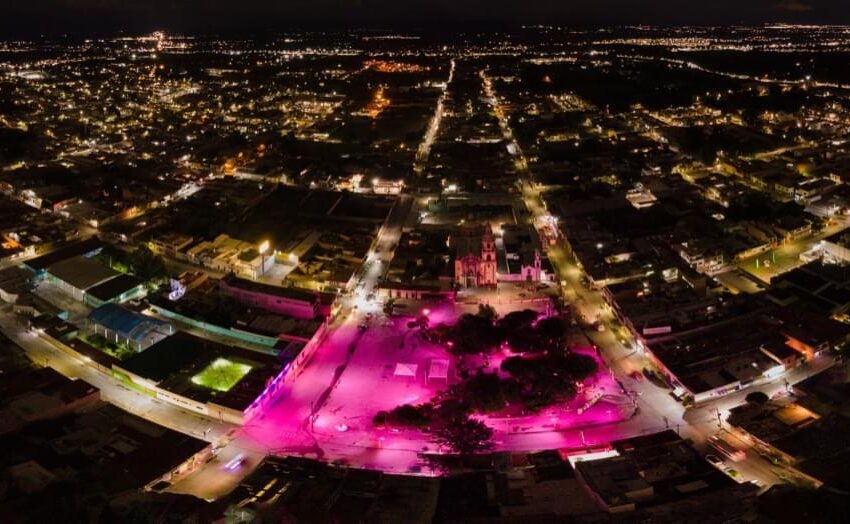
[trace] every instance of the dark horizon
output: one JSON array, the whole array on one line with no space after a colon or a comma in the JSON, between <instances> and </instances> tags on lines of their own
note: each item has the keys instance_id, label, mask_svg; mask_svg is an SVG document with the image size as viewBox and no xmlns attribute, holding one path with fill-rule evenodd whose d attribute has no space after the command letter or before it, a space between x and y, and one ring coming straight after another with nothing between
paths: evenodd
<instances>
[{"instance_id":1,"label":"dark horizon","mask_svg":"<svg viewBox=\"0 0 850 524\"><path fill-rule=\"evenodd\" d=\"M674 0L599 0L595 2L578 2L546 0L522 3L509 0L472 0L452 2L445 0L394 2L387 0L323 0L287 2L283 6L269 0L246 0L237 4L220 0L188 0L178 3L167 0L147 0L132 3L109 0L35 0L8 6L0 24L0 36L27 36L92 33L108 34L125 33L137 34L158 30L186 33L266 33L271 31L372 29L377 30L415 30L440 31L454 28L495 29L539 24L578 27L637 25L680 26L753 25L772 23L813 24L850 24L850 12L841 0L755 0L743 6L738 2L723 0L706 5L682 5Z\"/></svg>"}]
</instances>

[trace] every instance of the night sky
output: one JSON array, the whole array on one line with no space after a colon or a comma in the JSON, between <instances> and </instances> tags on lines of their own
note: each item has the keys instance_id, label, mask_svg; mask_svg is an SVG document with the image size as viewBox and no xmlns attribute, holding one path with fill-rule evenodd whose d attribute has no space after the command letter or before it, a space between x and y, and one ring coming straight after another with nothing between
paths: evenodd
<instances>
[{"instance_id":1,"label":"night sky","mask_svg":"<svg viewBox=\"0 0 850 524\"><path fill-rule=\"evenodd\" d=\"M344 26L393 27L433 27L471 23L556 23L572 25L628 24L720 24L778 22L850 23L850 7L846 0L423 0L2 0L0 10L0 32L36 35L41 32L130 31L149 31L155 29L182 31L202 31L339 28Z\"/></svg>"}]
</instances>

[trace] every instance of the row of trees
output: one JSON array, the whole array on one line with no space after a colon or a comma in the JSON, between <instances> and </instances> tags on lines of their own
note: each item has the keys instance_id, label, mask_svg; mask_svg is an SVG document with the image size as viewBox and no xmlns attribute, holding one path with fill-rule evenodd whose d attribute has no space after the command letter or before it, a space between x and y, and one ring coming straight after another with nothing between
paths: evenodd
<instances>
[{"instance_id":1,"label":"row of trees","mask_svg":"<svg viewBox=\"0 0 850 524\"><path fill-rule=\"evenodd\" d=\"M449 398L438 404L427 403L416 405L405 404L390 411L381 411L373 418L373 423L378 426L386 425L420 430L430 432L437 444L461 454L468 454L485 451L492 447L491 438L493 433L491 429L480 421L471 417L471 407L463 402Z\"/></svg>"},{"instance_id":2,"label":"row of trees","mask_svg":"<svg viewBox=\"0 0 850 524\"><path fill-rule=\"evenodd\" d=\"M412 323L411 327L421 327L424 339L443 345L456 356L492 353L506 344L516 355L506 358L500 366L500 373L479 371L446 391L439 402L414 405L406 404L389 411L378 412L373 421L375 425L411 428L430 432L438 442L462 454L488 449L492 430L470 415L498 412L513 404L519 404L527 411L536 411L557 402L568 401L575 396L579 382L598 372L598 362L592 357L571 352L567 345L568 324L558 316L539 319L538 312L531 310L516 311L499 318L492 306L480 305L477 314L463 314L454 325L441 324L428 329L427 323Z\"/></svg>"},{"instance_id":3,"label":"row of trees","mask_svg":"<svg viewBox=\"0 0 850 524\"><path fill-rule=\"evenodd\" d=\"M525 411L533 412L557 402L565 402L571 400L577 392L577 383L595 374L598 369L597 362L592 358L581 354L569 353L509 357L502 362L501 371L509 377L504 378L498 374L480 371L452 388L447 394L451 397L461 399L469 405L473 411L480 413L489 413L501 411L511 404L520 404Z\"/></svg>"},{"instance_id":4,"label":"row of trees","mask_svg":"<svg viewBox=\"0 0 850 524\"><path fill-rule=\"evenodd\" d=\"M512 312L498 319L492 307L481 305L477 314L463 314L453 326L442 324L428 329L423 335L430 341L444 345L455 355L485 354L494 351L504 343L508 345L512 351L520 353L560 353L565 352L567 325L562 318L554 316L538 320L538 313L532 310L524 310Z\"/></svg>"},{"instance_id":5,"label":"row of trees","mask_svg":"<svg viewBox=\"0 0 850 524\"><path fill-rule=\"evenodd\" d=\"M538 320L539 314L532 310L515 311L499 318L491 306L480 306L477 314L464 314L453 326L442 324L429 329L423 326L423 337L444 345L455 355L487 354L507 343L512 351L522 354L509 357L502 362L499 373L478 372L446 391L439 402L414 405L406 404L389 411L378 412L373 421L375 425L411 428L430 432L437 442L462 454L488 449L492 430L470 415L497 412L512 404L521 404L526 411L535 411L557 402L568 401L576 395L577 383L597 373L598 365L594 358L569 351L566 342L567 325L560 317L550 317Z\"/></svg>"},{"instance_id":6,"label":"row of trees","mask_svg":"<svg viewBox=\"0 0 850 524\"><path fill-rule=\"evenodd\" d=\"M570 400L576 393L575 382L591 375L597 371L596 360L583 355L571 354L567 355L536 356L531 358L512 357L503 361L502 370L510 374L510 378L501 378L497 374L480 372L451 388L439 403L405 404L388 411L380 411L372 421L377 426L390 426L416 429L432 433L437 443L462 454L484 451L489 448L492 430L480 421L471 417L472 413L488 413L500 411L510 404L520 402L528 411L535 411L556 402Z\"/></svg>"},{"instance_id":7,"label":"row of trees","mask_svg":"<svg viewBox=\"0 0 850 524\"><path fill-rule=\"evenodd\" d=\"M574 353L548 354L542 356L522 357L518 356L506 358L502 363L501 370L507 373L521 385L521 396L519 400L527 411L536 411L557 402L564 402L570 400L576 395L578 383L594 375L598 370L598 364L592 357Z\"/></svg>"}]
</instances>

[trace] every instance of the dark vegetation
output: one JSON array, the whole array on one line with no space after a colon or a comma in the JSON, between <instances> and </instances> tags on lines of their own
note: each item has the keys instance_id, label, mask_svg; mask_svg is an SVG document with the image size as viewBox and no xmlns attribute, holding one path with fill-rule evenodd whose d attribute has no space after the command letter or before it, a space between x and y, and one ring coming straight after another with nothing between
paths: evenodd
<instances>
[{"instance_id":1,"label":"dark vegetation","mask_svg":"<svg viewBox=\"0 0 850 524\"><path fill-rule=\"evenodd\" d=\"M538 313L530 310L515 311L499 319L490 306L480 306L477 314L465 314L453 325L439 325L429 329L423 324L423 337L445 345L455 356L487 355L506 345L516 354L502 361L499 373L480 370L450 388L436 402L413 405L407 404L377 414L372 422L376 425L415 429L432 433L436 442L461 454L487 450L492 430L470 415L477 413L491 413L503 410L511 404L520 405L524 411L536 411L557 402L569 401L577 392L577 383L597 373L598 366L593 358L570 351L566 344L567 323L557 316L538 320Z\"/></svg>"}]
</instances>

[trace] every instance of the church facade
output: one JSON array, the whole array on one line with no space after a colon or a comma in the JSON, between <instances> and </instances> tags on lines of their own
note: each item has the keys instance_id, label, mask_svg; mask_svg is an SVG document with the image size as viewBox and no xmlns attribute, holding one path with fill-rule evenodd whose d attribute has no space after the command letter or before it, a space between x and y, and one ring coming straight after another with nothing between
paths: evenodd
<instances>
[{"instance_id":1,"label":"church facade","mask_svg":"<svg viewBox=\"0 0 850 524\"><path fill-rule=\"evenodd\" d=\"M493 287L497 285L497 256L495 239L490 224L479 227L462 229L453 236L451 241L455 252L455 263L454 280L457 288Z\"/></svg>"}]
</instances>

